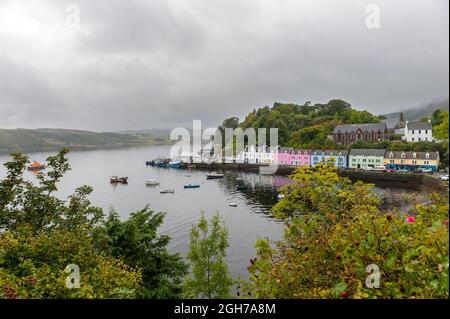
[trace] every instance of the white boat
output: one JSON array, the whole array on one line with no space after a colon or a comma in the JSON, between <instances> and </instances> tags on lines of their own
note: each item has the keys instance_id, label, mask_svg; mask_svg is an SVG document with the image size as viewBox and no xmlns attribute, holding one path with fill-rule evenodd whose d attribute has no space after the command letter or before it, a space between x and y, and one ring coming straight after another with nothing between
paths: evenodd
<instances>
[{"instance_id":1,"label":"white boat","mask_svg":"<svg viewBox=\"0 0 450 319\"><path fill-rule=\"evenodd\" d=\"M172 188L170 189L161 189L160 192L161 194L165 194L170 193L172 194L176 191Z\"/></svg>"},{"instance_id":2,"label":"white boat","mask_svg":"<svg viewBox=\"0 0 450 319\"><path fill-rule=\"evenodd\" d=\"M233 207L237 207L239 205L236 203L229 203L229 206Z\"/></svg>"},{"instance_id":3,"label":"white boat","mask_svg":"<svg viewBox=\"0 0 450 319\"><path fill-rule=\"evenodd\" d=\"M145 182L147 186L152 186L159 185L159 181L155 180L148 180Z\"/></svg>"},{"instance_id":4,"label":"white boat","mask_svg":"<svg viewBox=\"0 0 450 319\"><path fill-rule=\"evenodd\" d=\"M224 174L214 173L210 174L207 174L206 177L208 179L220 179L224 177Z\"/></svg>"}]
</instances>

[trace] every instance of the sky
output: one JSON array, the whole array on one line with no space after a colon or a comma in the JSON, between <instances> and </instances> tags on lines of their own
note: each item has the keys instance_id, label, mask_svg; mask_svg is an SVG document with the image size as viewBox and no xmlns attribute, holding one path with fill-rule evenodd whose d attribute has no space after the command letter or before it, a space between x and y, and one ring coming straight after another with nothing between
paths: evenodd
<instances>
[{"instance_id":1,"label":"sky","mask_svg":"<svg viewBox=\"0 0 450 319\"><path fill-rule=\"evenodd\" d=\"M225 117L237 116L242 120L252 109L279 102L303 103L309 101L320 104L336 97L350 102L355 108L381 114L419 106L435 99L449 98L449 0L443 0L198 0L0 0L0 128L27 128L50 127L109 131L133 129L192 127L192 120L199 119L204 127L219 125Z\"/></svg>"}]
</instances>

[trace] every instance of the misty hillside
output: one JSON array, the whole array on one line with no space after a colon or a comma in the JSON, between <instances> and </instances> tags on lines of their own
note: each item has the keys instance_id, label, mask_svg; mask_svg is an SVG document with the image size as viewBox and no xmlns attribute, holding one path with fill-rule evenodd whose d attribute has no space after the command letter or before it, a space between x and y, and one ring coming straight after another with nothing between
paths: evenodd
<instances>
[{"instance_id":1,"label":"misty hillside","mask_svg":"<svg viewBox=\"0 0 450 319\"><path fill-rule=\"evenodd\" d=\"M413 121L422 118L420 117L431 115L435 110L440 109L447 111L449 110L449 100L448 99L444 100L431 102L427 104L417 108L413 108L401 111L386 114L382 115L385 116L388 127L394 126L397 122L400 116L400 113L403 112L405 120Z\"/></svg>"},{"instance_id":2,"label":"misty hillside","mask_svg":"<svg viewBox=\"0 0 450 319\"><path fill-rule=\"evenodd\" d=\"M129 146L151 144L162 144L167 142L167 139L148 135L142 135L138 136L125 134L109 133L100 133L88 131L61 129L0 129L0 153L21 152L51 151L59 149L63 147L67 147L71 149L86 149Z\"/></svg>"}]
</instances>

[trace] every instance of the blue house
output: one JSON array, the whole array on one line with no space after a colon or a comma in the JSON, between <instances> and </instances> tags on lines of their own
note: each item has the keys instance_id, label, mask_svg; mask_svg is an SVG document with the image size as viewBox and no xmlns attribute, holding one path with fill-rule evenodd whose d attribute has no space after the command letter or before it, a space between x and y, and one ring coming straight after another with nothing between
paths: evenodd
<instances>
[{"instance_id":1,"label":"blue house","mask_svg":"<svg viewBox=\"0 0 450 319\"><path fill-rule=\"evenodd\" d=\"M348 156L348 150L312 150L311 155L310 162L311 166L315 166L318 163L333 163L335 167L340 167L344 168L348 166L347 162Z\"/></svg>"}]
</instances>

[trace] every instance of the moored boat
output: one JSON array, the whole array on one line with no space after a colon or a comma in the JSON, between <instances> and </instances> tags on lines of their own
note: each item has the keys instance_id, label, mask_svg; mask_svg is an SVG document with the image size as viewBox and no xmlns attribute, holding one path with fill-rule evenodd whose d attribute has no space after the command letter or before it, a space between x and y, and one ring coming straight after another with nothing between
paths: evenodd
<instances>
[{"instance_id":1,"label":"moored boat","mask_svg":"<svg viewBox=\"0 0 450 319\"><path fill-rule=\"evenodd\" d=\"M213 173L211 174L207 174L206 177L208 179L219 179L224 178L224 174L217 173Z\"/></svg>"},{"instance_id":2,"label":"moored boat","mask_svg":"<svg viewBox=\"0 0 450 319\"><path fill-rule=\"evenodd\" d=\"M176 191L172 188L170 189L161 189L160 192L162 194L166 194L170 193L172 194Z\"/></svg>"},{"instance_id":3,"label":"moored boat","mask_svg":"<svg viewBox=\"0 0 450 319\"><path fill-rule=\"evenodd\" d=\"M110 183L115 184L119 183L126 184L128 183L128 177L121 177L115 176L111 176L110 179Z\"/></svg>"},{"instance_id":4,"label":"moored boat","mask_svg":"<svg viewBox=\"0 0 450 319\"><path fill-rule=\"evenodd\" d=\"M152 186L159 185L159 181L151 179L152 180L148 180L145 182L147 186Z\"/></svg>"},{"instance_id":5,"label":"moored boat","mask_svg":"<svg viewBox=\"0 0 450 319\"><path fill-rule=\"evenodd\" d=\"M46 166L45 165L35 161L33 162L26 168L30 171L39 171L45 169Z\"/></svg>"},{"instance_id":6,"label":"moored boat","mask_svg":"<svg viewBox=\"0 0 450 319\"><path fill-rule=\"evenodd\" d=\"M181 162L179 161L172 161L168 163L168 166L171 168L181 168Z\"/></svg>"},{"instance_id":7,"label":"moored boat","mask_svg":"<svg viewBox=\"0 0 450 319\"><path fill-rule=\"evenodd\" d=\"M192 184L188 183L190 184L185 184L184 187L185 189L190 188L198 188L201 186L198 184Z\"/></svg>"},{"instance_id":8,"label":"moored boat","mask_svg":"<svg viewBox=\"0 0 450 319\"><path fill-rule=\"evenodd\" d=\"M237 207L239 205L236 203L229 203L229 206L233 207Z\"/></svg>"}]
</instances>

